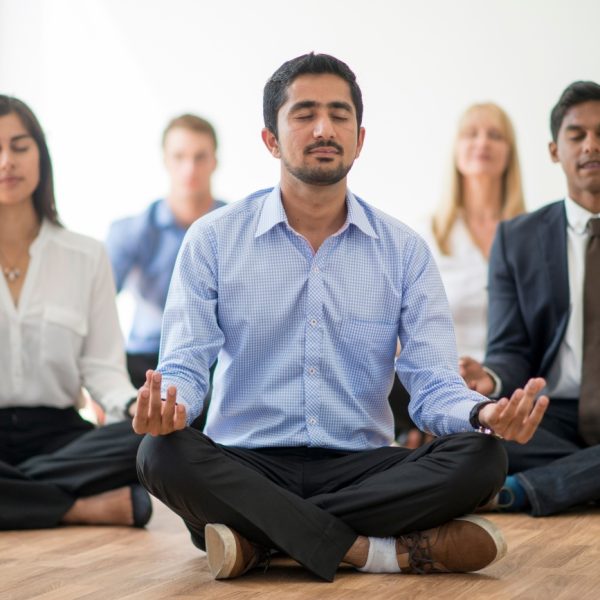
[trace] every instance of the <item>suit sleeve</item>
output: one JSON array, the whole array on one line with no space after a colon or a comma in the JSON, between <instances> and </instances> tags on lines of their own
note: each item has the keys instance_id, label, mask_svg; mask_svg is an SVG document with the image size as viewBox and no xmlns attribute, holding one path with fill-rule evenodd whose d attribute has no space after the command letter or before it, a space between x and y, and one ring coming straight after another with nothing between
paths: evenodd
<instances>
[{"instance_id":1,"label":"suit sleeve","mask_svg":"<svg viewBox=\"0 0 600 600\"><path fill-rule=\"evenodd\" d=\"M510 396L515 389L524 385L531 375L532 367L530 359L532 355L532 343L523 319L522 306L522 296L527 293L524 281L520 281L515 267L518 248L509 242L507 223L500 223L492 248L490 258L488 288L489 295L488 316L488 337L487 350L484 364L498 375L502 383L501 396Z\"/></svg>"}]
</instances>

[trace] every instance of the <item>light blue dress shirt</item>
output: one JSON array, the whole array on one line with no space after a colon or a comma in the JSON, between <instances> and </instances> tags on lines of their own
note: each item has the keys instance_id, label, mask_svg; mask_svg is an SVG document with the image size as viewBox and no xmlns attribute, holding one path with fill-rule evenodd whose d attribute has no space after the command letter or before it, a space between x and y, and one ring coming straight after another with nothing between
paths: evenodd
<instances>
[{"instance_id":1,"label":"light blue dress shirt","mask_svg":"<svg viewBox=\"0 0 600 600\"><path fill-rule=\"evenodd\" d=\"M166 201L161 199L154 202L141 214L119 220L111 225L106 242L107 249L111 262L118 292L125 288L132 292L135 300L135 311L132 325L127 342L127 352L134 354L147 353L158 353L159 349L162 318L171 276L179 249L187 229L178 224L173 213ZM221 200L215 200L211 210L226 205Z\"/></svg>"},{"instance_id":2,"label":"light blue dress shirt","mask_svg":"<svg viewBox=\"0 0 600 600\"><path fill-rule=\"evenodd\" d=\"M302 446L354 450L374 448L389 444L393 437L393 417L387 399L393 382L394 368L411 395L410 412L417 425L438 435L471 430L467 417L474 404L485 399L467 388L459 375L451 315L437 268L426 243L411 229L347 192L347 224L336 234L326 239L315 254L307 241L289 226L278 187L255 193L244 200L201 218L189 229L178 256L167 301L163 323L159 369L163 375L163 394L169 384L178 387L178 401L186 406L189 423L200 413L209 382L209 368L219 354L205 433L218 443L241 447ZM393 361L398 337L403 348L398 361Z\"/></svg>"}]
</instances>

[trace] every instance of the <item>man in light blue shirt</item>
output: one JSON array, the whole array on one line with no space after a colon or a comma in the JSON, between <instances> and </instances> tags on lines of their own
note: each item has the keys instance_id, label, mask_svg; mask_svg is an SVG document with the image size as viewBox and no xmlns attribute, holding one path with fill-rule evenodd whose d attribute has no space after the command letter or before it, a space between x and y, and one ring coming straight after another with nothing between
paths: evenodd
<instances>
[{"instance_id":1,"label":"man in light blue shirt","mask_svg":"<svg viewBox=\"0 0 600 600\"><path fill-rule=\"evenodd\" d=\"M287 554L320 577L331 581L342 561L366 572L461 572L482 569L504 555L505 546L501 533L491 522L466 514L493 496L505 476L506 457L495 437L474 431L481 426L522 443L532 435L548 402L544 397L531 407L544 381L534 380L510 398L494 403L467 388L457 372L457 358L450 314L440 278L426 244L406 226L370 206L347 189L346 177L364 142L361 92L349 67L331 56L308 54L286 62L265 86L263 140L270 153L281 162L281 183L197 221L189 230L178 257L165 310L160 365L139 392L133 426L138 433L147 433L137 460L142 483L185 520L196 546L206 550L209 566L215 578L234 578L262 562L274 549ZM417 424L440 437L415 451L391 446L394 423L387 399L393 378L397 339L403 347L395 368L411 395L411 415ZM213 397L204 434L187 426L198 413L209 382L209 367L218 355Z\"/></svg>"},{"instance_id":2,"label":"man in light blue shirt","mask_svg":"<svg viewBox=\"0 0 600 600\"><path fill-rule=\"evenodd\" d=\"M155 369L158 362L162 317L170 281L179 248L188 228L194 221L210 211L226 204L214 198L211 189L211 177L216 167L217 137L212 124L197 115L185 114L172 119L164 130L162 141L165 166L170 179L170 188L166 198L157 200L140 214L118 220L111 225L106 244L115 277L117 291L128 289L135 299L135 312L126 347L128 370L135 388L144 384L147 369Z\"/></svg>"}]
</instances>

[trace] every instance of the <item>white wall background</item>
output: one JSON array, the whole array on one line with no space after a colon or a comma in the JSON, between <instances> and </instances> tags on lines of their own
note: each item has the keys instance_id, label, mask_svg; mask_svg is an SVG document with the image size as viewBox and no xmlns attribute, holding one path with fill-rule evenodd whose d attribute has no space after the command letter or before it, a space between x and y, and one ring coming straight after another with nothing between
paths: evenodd
<instances>
[{"instance_id":1,"label":"white wall background","mask_svg":"<svg viewBox=\"0 0 600 600\"><path fill-rule=\"evenodd\" d=\"M102 238L111 219L140 210L167 189L159 148L161 131L168 119L183 111L197 112L213 121L220 136L219 166L213 192L231 201L277 181L278 164L261 145L262 87L269 76L283 61L311 50L331 53L346 61L357 74L365 100L366 145L350 176L351 189L372 203L410 224L434 208L442 188L457 116L469 103L490 99L502 104L512 117L517 130L528 205L532 209L564 194L563 174L547 159L548 114L563 88L575 79L600 79L600 4L599 0L305 0L296 3L277 0L0 0L0 92L18 96L32 106L45 128L53 158L59 209L68 227Z\"/></svg>"}]
</instances>

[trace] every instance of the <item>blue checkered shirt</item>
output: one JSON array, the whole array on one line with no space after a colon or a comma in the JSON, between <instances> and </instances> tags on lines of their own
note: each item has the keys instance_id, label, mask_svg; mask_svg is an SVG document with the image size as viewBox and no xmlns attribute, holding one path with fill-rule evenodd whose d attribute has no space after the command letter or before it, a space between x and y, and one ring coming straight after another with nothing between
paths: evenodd
<instances>
[{"instance_id":1,"label":"blue checkered shirt","mask_svg":"<svg viewBox=\"0 0 600 600\"><path fill-rule=\"evenodd\" d=\"M387 400L393 381L394 367L411 396L410 414L419 427L439 435L471 430L467 417L474 404L485 399L465 386L457 371L457 356L451 316L440 277L427 245L411 229L347 192L347 224L314 252L307 241L289 226L278 187L255 193L244 200L203 217L189 229L179 253L169 292L163 323L159 369L163 374L163 392L169 384L178 387L178 401L186 406L188 423L200 414L209 384L209 368L218 357L205 433L218 443L241 447L303 446L352 450L362 450L389 444L393 437L393 416ZM395 354L398 338L403 351L395 362Z\"/></svg>"}]
</instances>

